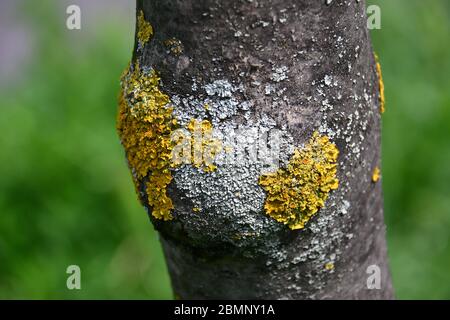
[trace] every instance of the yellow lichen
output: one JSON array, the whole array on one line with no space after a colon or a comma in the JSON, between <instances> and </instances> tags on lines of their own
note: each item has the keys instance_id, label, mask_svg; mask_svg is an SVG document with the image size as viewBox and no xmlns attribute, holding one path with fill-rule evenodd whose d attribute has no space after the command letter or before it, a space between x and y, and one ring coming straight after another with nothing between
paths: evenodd
<instances>
[{"instance_id":1,"label":"yellow lichen","mask_svg":"<svg viewBox=\"0 0 450 320\"><path fill-rule=\"evenodd\" d=\"M213 138L213 128L211 123L207 120L191 119L187 126L187 128L191 134L192 155L191 162L194 166L198 168L202 168L205 172L214 171L216 167L213 162L215 157L222 149L222 145L220 140Z\"/></svg>"},{"instance_id":2,"label":"yellow lichen","mask_svg":"<svg viewBox=\"0 0 450 320\"><path fill-rule=\"evenodd\" d=\"M192 211L193 210L195 212L199 212L202 210L198 207L193 207Z\"/></svg>"},{"instance_id":3,"label":"yellow lichen","mask_svg":"<svg viewBox=\"0 0 450 320\"><path fill-rule=\"evenodd\" d=\"M166 189L172 178L170 170L171 162L171 152L172 148L171 133L176 127L176 122L172 115L172 110L168 105L170 101L168 96L160 90L159 85L160 79L153 68L148 74L142 73L137 62L133 69L129 69L122 78L122 89L119 100L119 112L117 128L122 143L125 148L129 165L133 172L134 181L137 189L139 189L139 181L145 181L148 204L152 207L152 215L158 219L169 220L173 218L170 212L173 207L171 199L167 196Z\"/></svg>"},{"instance_id":4,"label":"yellow lichen","mask_svg":"<svg viewBox=\"0 0 450 320\"><path fill-rule=\"evenodd\" d=\"M334 263L330 262L329 262L325 264L325 269L329 271L333 270L334 268Z\"/></svg>"},{"instance_id":5,"label":"yellow lichen","mask_svg":"<svg viewBox=\"0 0 450 320\"><path fill-rule=\"evenodd\" d=\"M378 180L379 181L381 174L379 167L377 167L379 166L375 167L373 172L372 175L372 180L375 184Z\"/></svg>"},{"instance_id":6,"label":"yellow lichen","mask_svg":"<svg viewBox=\"0 0 450 320\"><path fill-rule=\"evenodd\" d=\"M224 152L227 153L231 153L233 151L233 147L229 146L225 146L224 148Z\"/></svg>"},{"instance_id":7,"label":"yellow lichen","mask_svg":"<svg viewBox=\"0 0 450 320\"><path fill-rule=\"evenodd\" d=\"M383 113L385 112L385 103L384 86L381 69L381 65L379 61L378 57L375 53L376 67L376 69L378 77L379 89L379 96L380 108L380 112Z\"/></svg>"},{"instance_id":8,"label":"yellow lichen","mask_svg":"<svg viewBox=\"0 0 450 320\"><path fill-rule=\"evenodd\" d=\"M149 41L153 34L153 29L150 23L147 21L145 19L143 11L141 10L138 15L137 27L138 31L137 36L138 39L141 43L143 45Z\"/></svg>"},{"instance_id":9,"label":"yellow lichen","mask_svg":"<svg viewBox=\"0 0 450 320\"><path fill-rule=\"evenodd\" d=\"M286 168L280 168L275 172L262 175L259 180L259 183L267 193L264 207L267 214L279 222L286 224L290 229L303 229L306 223L325 203L330 191L338 188L338 179L336 178L337 168L338 149L334 144L330 142L328 136L320 136L316 131L306 146L300 150L296 149Z\"/></svg>"},{"instance_id":10,"label":"yellow lichen","mask_svg":"<svg viewBox=\"0 0 450 320\"><path fill-rule=\"evenodd\" d=\"M138 62L133 68L129 67L122 77L122 89L119 99L119 112L117 128L122 143L126 151L129 166L132 170L137 193L141 195L139 191L141 183L145 184L147 203L152 209L152 216L158 219L168 220L172 219L171 211L173 207L172 201L167 194L167 187L172 180L171 168L177 167L183 163L178 161L173 152L178 141L174 137L174 133L178 127L177 122L173 115L169 97L159 89L160 78L153 68L147 73L141 71ZM212 137L212 124L207 120L192 119L187 126L190 135L189 142L188 162L206 172L215 170L216 166L213 163L214 158L221 149L221 141ZM145 200L140 197L141 201Z\"/></svg>"},{"instance_id":11,"label":"yellow lichen","mask_svg":"<svg viewBox=\"0 0 450 320\"><path fill-rule=\"evenodd\" d=\"M174 159L174 148L177 141L173 139L178 128L177 121L173 116L169 98L159 87L160 79L155 69L151 68L148 72L143 72L137 62L133 65L129 65L122 75L121 80L121 90L119 98L119 112L117 122L117 128L122 144L126 151L127 160L132 172L137 194L142 203L145 199L152 210L152 216L158 219L169 220L173 218L171 211L173 207L172 201L167 194L167 188L172 180L171 169L181 164ZM211 171L216 168L212 162L213 158L221 149L221 142L212 138L212 125L208 120L198 121L193 119L187 127L193 139L193 151L194 165L206 171ZM138 14L137 25L137 37L141 46L147 43L153 35L153 28L145 19L142 9ZM167 41L166 45L170 46L173 53L178 54L182 52L182 46L180 41L174 38ZM200 162L195 160L196 152L201 152ZM146 196L142 194L141 189L145 186ZM200 139L194 139L200 133ZM193 211L200 211L198 207ZM192 152L189 150L189 158Z\"/></svg>"},{"instance_id":12,"label":"yellow lichen","mask_svg":"<svg viewBox=\"0 0 450 320\"><path fill-rule=\"evenodd\" d=\"M180 40L179 40L175 38L170 38L166 40L165 39L164 44L167 48L168 47L171 53L177 56L183 53L183 46Z\"/></svg>"}]
</instances>

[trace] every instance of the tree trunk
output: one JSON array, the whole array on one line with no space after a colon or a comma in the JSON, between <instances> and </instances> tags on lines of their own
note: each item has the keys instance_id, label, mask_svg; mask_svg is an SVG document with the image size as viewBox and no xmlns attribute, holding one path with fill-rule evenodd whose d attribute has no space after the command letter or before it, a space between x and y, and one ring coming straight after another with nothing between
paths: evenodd
<instances>
[{"instance_id":1,"label":"tree trunk","mask_svg":"<svg viewBox=\"0 0 450 320\"><path fill-rule=\"evenodd\" d=\"M175 296L184 299L330 299L390 299L393 295L387 260L381 184L376 171L380 164L380 93L376 65L367 28L364 1L348 0L183 0L138 0L136 42L130 69L123 79L125 107L122 117L130 116L138 89L129 85L133 68L143 73L155 70L161 79L153 94L169 100L170 110L177 123L173 128L187 128L193 119L206 120L203 135L211 126L214 138L221 141L222 157L217 156L213 166L183 164L164 171L169 182L159 185L151 165L147 166L148 171L137 168L139 143L125 143L127 124L119 121L119 129L140 196L161 238ZM299 181L289 176L289 164L294 164L295 150L299 151L300 166L291 170L317 180L310 184L314 200L292 190L297 200L277 200L278 178L290 180L279 188L288 188ZM308 151L315 136L326 149L326 158L337 147L339 154L336 167L331 159L324 167L330 182L328 188L313 184L325 178L313 178L303 166L318 160L315 147ZM282 201L292 204L294 215L304 220L295 220L279 210ZM225 158L227 144L234 153L232 162L220 161ZM170 211L154 210L158 203L166 203ZM337 168L338 185L333 182L333 168ZM261 139L269 140L267 149L261 147ZM264 185L262 176L273 177ZM312 210L297 209L304 203ZM379 269L380 288L375 288ZM278 162L268 157L278 155ZM165 188L168 200L160 190ZM270 202L270 191L276 200ZM155 184L162 188L151 191Z\"/></svg>"}]
</instances>

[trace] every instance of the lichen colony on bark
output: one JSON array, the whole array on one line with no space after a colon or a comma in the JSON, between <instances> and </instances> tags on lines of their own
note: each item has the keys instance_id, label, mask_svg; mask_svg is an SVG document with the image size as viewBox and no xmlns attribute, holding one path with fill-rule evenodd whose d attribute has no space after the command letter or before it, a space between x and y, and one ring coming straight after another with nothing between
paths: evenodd
<instances>
[{"instance_id":1,"label":"lichen colony on bark","mask_svg":"<svg viewBox=\"0 0 450 320\"><path fill-rule=\"evenodd\" d=\"M382 204L381 183L374 169L380 167L380 109L384 110L384 92L379 65L375 61L366 27L364 2L353 0L320 1L316 0L229 0L142 1L137 1L136 43L132 60L122 79L118 132L125 149L139 197L160 234L175 294L182 298L391 298L392 291L387 263ZM374 264L381 269L381 290L367 289L367 267ZM188 161L173 161L174 150L178 152L188 149ZM179 149L173 132L183 132L185 144Z\"/></svg>"}]
</instances>

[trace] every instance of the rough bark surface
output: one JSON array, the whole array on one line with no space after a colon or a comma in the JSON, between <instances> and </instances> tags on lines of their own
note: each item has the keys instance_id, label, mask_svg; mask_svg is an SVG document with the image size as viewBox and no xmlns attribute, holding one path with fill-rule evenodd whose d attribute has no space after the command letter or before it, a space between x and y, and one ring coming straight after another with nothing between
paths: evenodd
<instances>
[{"instance_id":1,"label":"rough bark surface","mask_svg":"<svg viewBox=\"0 0 450 320\"><path fill-rule=\"evenodd\" d=\"M380 123L378 81L373 53L366 24L365 1L347 0L322 1L318 0L137 0L137 12L143 11L145 18L153 27L153 39L140 50L136 44L133 58L139 60L142 67L152 67L160 72L163 90L170 96L206 96L203 84L224 78L242 89L236 92L237 101L251 101L251 117L270 116L280 128L284 126L297 147L304 145L315 130L330 137L340 151L338 166L339 188L331 193L323 208L300 230L292 230L268 216L261 210L238 215L234 212L219 213L209 209L193 213L190 196L175 183L170 184L169 193L175 205L172 221L151 220L160 234L175 295L183 299L245 298L266 299L367 299L392 298L393 294L387 262L381 183L372 181L372 172L380 163ZM367 289L367 267L376 264L381 270L381 289ZM181 54L172 54L164 41L177 38L182 46ZM243 111L237 111L232 121L244 121ZM193 82L200 84L198 90L193 90Z\"/></svg>"}]
</instances>

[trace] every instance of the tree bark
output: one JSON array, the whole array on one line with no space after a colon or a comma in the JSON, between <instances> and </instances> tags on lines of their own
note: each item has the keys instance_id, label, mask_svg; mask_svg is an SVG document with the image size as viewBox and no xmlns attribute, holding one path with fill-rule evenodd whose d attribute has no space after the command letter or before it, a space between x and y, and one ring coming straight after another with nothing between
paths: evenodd
<instances>
[{"instance_id":1,"label":"tree bark","mask_svg":"<svg viewBox=\"0 0 450 320\"><path fill-rule=\"evenodd\" d=\"M209 119L218 132L228 132L224 128L244 126L279 128L284 141L296 148L306 145L315 131L330 138L340 151L336 170L340 186L331 192L323 207L308 221L303 229L293 230L266 214L264 210L264 193L248 164L237 163L220 166L213 172L184 168L173 173L174 178L168 187L168 194L173 202L173 220L163 221L152 216L152 206L146 204L151 220L159 232L176 298L189 299L391 299L393 294L387 260L381 182L371 175L380 164L380 137L379 86L375 61L367 28L364 1L348 0L183 0L137 0L137 17L142 10L145 20L153 26L152 39L142 45L137 34L133 58L143 68L155 68L161 77L161 88L170 98L181 124L193 117ZM381 288L369 289L367 283L371 264L380 268ZM210 101L215 110L203 111L193 106L200 101ZM285 165L290 148L281 144L281 166ZM138 189L145 193L145 184L140 180Z\"/></svg>"}]
</instances>

